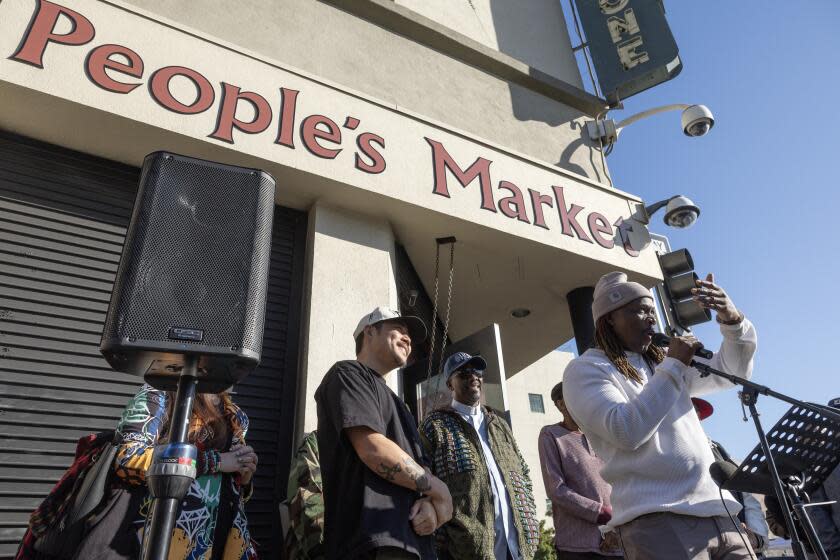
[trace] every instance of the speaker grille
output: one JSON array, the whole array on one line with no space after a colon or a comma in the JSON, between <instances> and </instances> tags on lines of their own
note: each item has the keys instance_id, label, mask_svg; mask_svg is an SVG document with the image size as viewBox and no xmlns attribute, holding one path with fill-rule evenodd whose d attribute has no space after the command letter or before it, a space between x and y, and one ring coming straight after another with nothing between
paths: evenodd
<instances>
[{"instance_id":1,"label":"speaker grille","mask_svg":"<svg viewBox=\"0 0 840 560\"><path fill-rule=\"evenodd\" d=\"M177 340L182 344L206 348L226 348L233 351L246 350L259 354L261 349L273 210L274 180L266 174L255 170L223 165L165 153L154 153L146 159L104 334L112 341L170 342L171 328L193 329L203 334L200 340Z\"/></svg>"}]
</instances>

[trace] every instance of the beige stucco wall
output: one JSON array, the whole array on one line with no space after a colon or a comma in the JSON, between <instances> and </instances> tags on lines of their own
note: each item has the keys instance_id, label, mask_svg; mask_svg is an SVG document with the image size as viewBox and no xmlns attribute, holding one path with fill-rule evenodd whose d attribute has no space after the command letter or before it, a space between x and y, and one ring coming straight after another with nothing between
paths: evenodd
<instances>
[{"instance_id":1,"label":"beige stucco wall","mask_svg":"<svg viewBox=\"0 0 840 560\"><path fill-rule=\"evenodd\" d=\"M504 140L497 145L448 126L462 115L449 104L462 102L451 88L478 83L460 79L476 69L374 26L343 12L322 14L376 35L407 50L398 86L412 99L413 66L423 76L428 62L437 62L454 71L445 89L430 89L429 100L437 96L444 121L431 120L392 101L385 102L300 71L240 46L251 39L244 27L231 44L189 26L216 14L212 9L196 15L196 22L168 23L166 17L179 15L177 5L160 16L119 1L61 0L96 30L88 45L48 42L42 63L14 56L31 26L33 5L21 2L0 2L0 51L9 55L0 59L0 128L138 166L145 154L158 148L266 170L277 178L277 203L306 210L316 201L387 220L410 257L428 292L433 284L435 237L457 237L456 293L449 333L456 340L495 322L502 326L505 361L511 376L573 335L563 302L569 289L592 284L605 272L619 267L649 285L661 272L651 249L636 257L625 251L613 225L635 211L637 200L633 196L511 150ZM84 71L92 49L123 43L142 59L146 73L134 80L118 76L137 87L120 95ZM191 69L206 79L208 109L192 114L164 102L153 86L158 70L175 64ZM232 131L230 118L220 118L234 96L221 93L239 87L263 100L259 130ZM312 118L332 118L333 128L343 131L331 156L322 154L305 136L303 123ZM382 137L382 169L372 173L359 167L361 131L370 131ZM501 103L486 111L485 120L499 122L512 117L503 91L490 96ZM191 104L189 79L173 79L172 94ZM473 173L482 173L463 188L454 174L472 162ZM279 89L298 92L295 115L283 115L287 106ZM517 216L501 203L515 184L518 195ZM572 203L580 207L574 234L563 216ZM248 123L255 108L243 101L233 112ZM511 309L523 307L533 311L526 320L509 320ZM312 12L319 3L309 0L294 17ZM589 239L594 227L606 228L606 238ZM229 137L213 133L222 120L228 124ZM507 88L507 83L480 72L481 79ZM69 33L69 17L59 20L59 33ZM376 45L382 60L390 60L390 50ZM323 64L332 65L332 59L324 53ZM563 263L562 270L544 264ZM278 141L278 131L290 137ZM362 46L368 35L357 36Z\"/></svg>"},{"instance_id":2,"label":"beige stucco wall","mask_svg":"<svg viewBox=\"0 0 840 560\"><path fill-rule=\"evenodd\" d=\"M571 46L560 1L552 0L394 0L396 4L401 5L438 23L455 30L486 46L508 55L579 88L583 87Z\"/></svg>"},{"instance_id":3,"label":"beige stucco wall","mask_svg":"<svg viewBox=\"0 0 840 560\"><path fill-rule=\"evenodd\" d=\"M312 0L242 0L232 3L222 0L187 2L180 0L127 0L130 4L327 79L525 154L603 182L600 162L582 133L583 118L579 111L520 86L508 82L435 50L327 4ZM548 66L558 48L562 53L554 70L573 85L580 85L580 75L570 65L571 48L561 12L553 10L531 24L535 30L545 33L544 25L557 30L556 36L542 38L544 53L537 55L534 43L526 49L517 37L525 21L517 20L518 26L507 32L511 11L519 11L519 2L493 1L494 20L499 22L497 31L505 36L495 39L503 50L527 51L527 57ZM528 0L535 5L525 17L538 18L551 2Z\"/></svg>"},{"instance_id":4,"label":"beige stucco wall","mask_svg":"<svg viewBox=\"0 0 840 560\"><path fill-rule=\"evenodd\" d=\"M314 394L324 375L336 361L355 358L355 347L352 334L360 318L377 306L386 305L396 308L398 301L393 262L395 249L394 238L390 225L384 221L317 203L309 211L305 285L309 288L304 300L309 306L304 311L301 374L299 378L299 400L296 436L317 428L317 419ZM397 390L397 374L393 372L386 378L391 389Z\"/></svg>"},{"instance_id":5,"label":"beige stucco wall","mask_svg":"<svg viewBox=\"0 0 840 560\"><path fill-rule=\"evenodd\" d=\"M513 432L520 450L531 471L535 500L540 518L545 518L550 528L551 518L547 504L547 497L541 473L538 449L538 435L543 426L559 422L563 418L551 401L550 392L554 385L562 380L562 374L566 366L575 356L571 353L554 351L539 360L507 380L507 394ZM528 393L542 394L543 398L545 413L541 414L530 411Z\"/></svg>"}]
</instances>

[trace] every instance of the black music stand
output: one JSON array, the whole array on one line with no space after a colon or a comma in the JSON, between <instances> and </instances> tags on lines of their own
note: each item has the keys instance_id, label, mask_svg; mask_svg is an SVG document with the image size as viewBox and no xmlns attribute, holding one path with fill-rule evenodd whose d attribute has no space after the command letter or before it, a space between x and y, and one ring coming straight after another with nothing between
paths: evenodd
<instances>
[{"instance_id":1,"label":"black music stand","mask_svg":"<svg viewBox=\"0 0 840 560\"><path fill-rule=\"evenodd\" d=\"M840 462L840 422L819 412L823 407L811 403L812 409L795 405L770 429L766 438L788 502L794 511L813 549L820 559L827 558L806 509L817 504L810 504L809 493L820 487ZM759 494L775 494L768 459L763 447L760 442L748 455L735 472L722 486L726 489ZM788 530L794 535L795 527L791 526ZM781 501L780 507L789 507Z\"/></svg>"},{"instance_id":2,"label":"black music stand","mask_svg":"<svg viewBox=\"0 0 840 560\"><path fill-rule=\"evenodd\" d=\"M722 488L765 494L774 493L779 501L786 524L790 533L792 549L797 560L806 560L805 550L798 535L791 510L794 511L814 551L820 560L828 560L805 509L808 505L805 490L818 487L832 471L828 467L836 468L840 457L840 411L832 408L803 402L737 376L720 371L705 363L692 360L691 365L700 371L702 376L713 374L743 387L739 394L741 401L750 411L759 439L759 444L731 477L722 484ZM767 395L792 404L792 408L771 431L772 445L762 427L756 405L759 394ZM745 486L731 484L736 478ZM754 476L759 482L751 481Z\"/></svg>"},{"instance_id":3,"label":"black music stand","mask_svg":"<svg viewBox=\"0 0 840 560\"><path fill-rule=\"evenodd\" d=\"M840 423L817 412L794 405L770 430L767 435L767 440L780 475L784 478L796 476L803 492L810 493L822 485L826 477L840 464ZM766 494L774 492L765 453L760 443L750 452L732 477L728 479L724 488L759 494Z\"/></svg>"}]
</instances>

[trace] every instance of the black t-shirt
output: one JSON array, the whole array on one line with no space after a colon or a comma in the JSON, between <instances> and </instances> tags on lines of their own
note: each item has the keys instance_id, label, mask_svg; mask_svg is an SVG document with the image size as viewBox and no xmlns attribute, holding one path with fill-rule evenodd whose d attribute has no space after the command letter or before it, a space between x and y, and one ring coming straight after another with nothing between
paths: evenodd
<instances>
[{"instance_id":1,"label":"black t-shirt","mask_svg":"<svg viewBox=\"0 0 840 560\"><path fill-rule=\"evenodd\" d=\"M426 465L416 425L407 407L376 372L356 360L338 362L329 370L315 394L318 420L317 434L325 501L325 546L327 559L347 559L356 557L374 548L395 547L417 554L422 560L435 558L432 537L419 537L414 531L408 518L411 506L421 496L417 493L387 481L369 469L359 458L344 432L345 428L366 427L387 437L421 465Z\"/></svg>"}]
</instances>

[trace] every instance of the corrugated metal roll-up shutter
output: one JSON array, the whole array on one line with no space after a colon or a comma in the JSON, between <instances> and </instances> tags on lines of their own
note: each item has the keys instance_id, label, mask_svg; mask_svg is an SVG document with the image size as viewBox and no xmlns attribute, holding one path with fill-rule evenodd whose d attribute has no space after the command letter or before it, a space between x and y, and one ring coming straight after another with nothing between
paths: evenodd
<instances>
[{"instance_id":1,"label":"corrugated metal roll-up shutter","mask_svg":"<svg viewBox=\"0 0 840 560\"><path fill-rule=\"evenodd\" d=\"M139 176L139 169L0 132L0 559L13 557L32 510L39 504L72 461L77 438L92 432L114 428L123 408L143 379L112 371L99 353L98 346ZM283 497L291 452L306 214L280 207L276 208L263 364L237 388L235 398L251 418L250 442L261 456L254 497L248 506L249 522L263 554L276 555L280 546L276 502Z\"/></svg>"},{"instance_id":2,"label":"corrugated metal roll-up shutter","mask_svg":"<svg viewBox=\"0 0 840 560\"><path fill-rule=\"evenodd\" d=\"M294 442L294 426L303 285L304 256L307 222L306 213L276 206L273 227L272 251L264 337L260 366L235 388L234 400L247 412L250 422L248 442L257 452L259 459L258 471L255 476L255 491L246 508L250 530L253 538L257 543L262 558L281 558L282 538L277 504L285 498L290 463Z\"/></svg>"}]
</instances>

